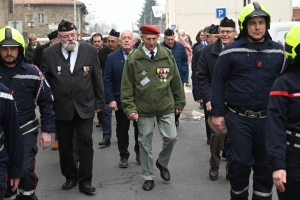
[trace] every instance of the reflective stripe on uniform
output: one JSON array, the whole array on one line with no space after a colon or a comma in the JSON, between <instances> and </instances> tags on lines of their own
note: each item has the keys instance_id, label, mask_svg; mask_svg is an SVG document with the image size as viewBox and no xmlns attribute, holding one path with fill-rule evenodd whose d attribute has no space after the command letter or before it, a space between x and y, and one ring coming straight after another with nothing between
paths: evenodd
<instances>
[{"instance_id":1,"label":"reflective stripe on uniform","mask_svg":"<svg viewBox=\"0 0 300 200\"><path fill-rule=\"evenodd\" d=\"M292 132L288 130L286 130L286 132L287 134L292 135ZM300 133L295 133L296 138L297 137L300 137Z\"/></svg>"},{"instance_id":2,"label":"reflective stripe on uniform","mask_svg":"<svg viewBox=\"0 0 300 200\"><path fill-rule=\"evenodd\" d=\"M267 49L260 51L255 50L246 48L231 48L233 49L228 49L224 51L221 52L219 56L226 55L224 54L239 52L239 53L243 52L250 53L259 53L257 52L266 53L277 53L284 54L284 51L280 49Z\"/></svg>"},{"instance_id":3,"label":"reflective stripe on uniform","mask_svg":"<svg viewBox=\"0 0 300 200\"><path fill-rule=\"evenodd\" d=\"M264 197L268 197L272 195L272 192L268 193L261 192L253 190L253 194Z\"/></svg>"},{"instance_id":4,"label":"reflective stripe on uniform","mask_svg":"<svg viewBox=\"0 0 300 200\"><path fill-rule=\"evenodd\" d=\"M284 51L280 49L266 49L259 52L268 53L279 53L284 54Z\"/></svg>"},{"instance_id":5,"label":"reflective stripe on uniform","mask_svg":"<svg viewBox=\"0 0 300 200\"><path fill-rule=\"evenodd\" d=\"M228 49L224 51L221 52L219 56L221 56L229 53L240 52L249 52L247 53L252 52L258 52L256 50L245 48L231 48L233 49Z\"/></svg>"},{"instance_id":6,"label":"reflective stripe on uniform","mask_svg":"<svg viewBox=\"0 0 300 200\"><path fill-rule=\"evenodd\" d=\"M298 138L300 138L300 133L293 133L293 137L294 136ZM291 146L298 148L300 148L300 145L298 144L294 144ZM286 132L288 135L292 135L292 132L288 130L286 130ZM288 140L286 143L287 145L291 145L291 144Z\"/></svg>"},{"instance_id":7,"label":"reflective stripe on uniform","mask_svg":"<svg viewBox=\"0 0 300 200\"><path fill-rule=\"evenodd\" d=\"M234 194L238 195L243 193L244 192L248 190L249 186L247 186L247 187L240 191L234 191L232 188L231 190Z\"/></svg>"},{"instance_id":8,"label":"reflective stripe on uniform","mask_svg":"<svg viewBox=\"0 0 300 200\"><path fill-rule=\"evenodd\" d=\"M14 76L11 78L25 79L27 79L40 80L40 76L34 75L22 75L18 74Z\"/></svg>"},{"instance_id":9,"label":"reflective stripe on uniform","mask_svg":"<svg viewBox=\"0 0 300 200\"><path fill-rule=\"evenodd\" d=\"M14 196L4 198L4 200L6 200L15 199L17 196L17 194L12 195Z\"/></svg>"},{"instance_id":10,"label":"reflective stripe on uniform","mask_svg":"<svg viewBox=\"0 0 300 200\"><path fill-rule=\"evenodd\" d=\"M24 195L29 196L35 193L35 191L33 190L29 191L25 191L21 189L19 189L19 193L22 193Z\"/></svg>"},{"instance_id":11,"label":"reflective stripe on uniform","mask_svg":"<svg viewBox=\"0 0 300 200\"><path fill-rule=\"evenodd\" d=\"M35 120L37 119L33 120L30 121L25 124L24 123L21 127L20 125L20 129L21 129L29 124L35 122L33 121L37 121ZM38 124L37 126L31 129L26 132L22 133L22 135L24 135L28 133L33 131L34 130L38 128Z\"/></svg>"},{"instance_id":12,"label":"reflective stripe on uniform","mask_svg":"<svg viewBox=\"0 0 300 200\"><path fill-rule=\"evenodd\" d=\"M2 144L1 148L0 146L0 151L2 151L4 147L4 144Z\"/></svg>"},{"instance_id":13,"label":"reflective stripe on uniform","mask_svg":"<svg viewBox=\"0 0 300 200\"><path fill-rule=\"evenodd\" d=\"M1 92L0 93L0 98L9 99L9 100L13 100L13 99L12 95L7 93Z\"/></svg>"},{"instance_id":14,"label":"reflective stripe on uniform","mask_svg":"<svg viewBox=\"0 0 300 200\"><path fill-rule=\"evenodd\" d=\"M22 135L24 135L31 132L39 127L37 126L35 127L30 130L26 132L22 133Z\"/></svg>"}]
</instances>

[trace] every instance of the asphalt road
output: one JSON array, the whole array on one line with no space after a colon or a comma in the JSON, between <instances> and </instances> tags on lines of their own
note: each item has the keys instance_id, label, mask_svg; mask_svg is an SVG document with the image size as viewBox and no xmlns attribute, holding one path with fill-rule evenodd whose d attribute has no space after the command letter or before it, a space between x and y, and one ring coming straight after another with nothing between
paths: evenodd
<instances>
[{"instance_id":1,"label":"asphalt road","mask_svg":"<svg viewBox=\"0 0 300 200\"><path fill-rule=\"evenodd\" d=\"M159 171L154 165L155 181L155 185L153 190L147 192L142 189L143 180L141 176L141 168L135 161L133 130L132 125L130 131L130 145L129 150L131 154L129 161L129 168L118 168L119 156L115 131L115 122L113 122L112 145L107 148L99 148L98 142L102 140L102 129L94 127L94 157L93 180L92 185L97 188L95 194L89 195L79 192L78 187L72 189L64 192L61 187L65 180L60 171L59 162L59 153L50 149L43 150L39 145L39 152L37 156L36 167L36 172L39 178L36 194L40 200L51 200L55 199L62 200L83 200L87 199L92 200L137 200L141 199L146 200L150 199L173 200L181 199L220 200L230 199L230 186L229 182L225 180L225 168L226 162L222 159L219 174L219 179L215 181L211 181L208 176L209 164L209 145L206 144L205 127L203 120L203 111L198 108L199 104L194 102L191 93L191 88L186 88L187 105L181 117L179 127L177 128L178 136L178 140L176 144L169 164L169 168L171 175L171 182L164 182L159 175ZM155 162L160 151L162 145L162 141L156 126L153 138L153 156ZM275 193L273 193L273 199L277 199ZM252 178L250 178L250 187L252 184ZM249 193L253 191L250 188Z\"/></svg>"}]
</instances>

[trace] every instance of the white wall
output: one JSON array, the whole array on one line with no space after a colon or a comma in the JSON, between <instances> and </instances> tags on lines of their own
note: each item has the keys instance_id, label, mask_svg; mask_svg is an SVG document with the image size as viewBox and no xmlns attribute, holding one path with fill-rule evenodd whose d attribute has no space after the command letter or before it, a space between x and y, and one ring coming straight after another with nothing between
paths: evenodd
<instances>
[{"instance_id":1,"label":"white wall","mask_svg":"<svg viewBox=\"0 0 300 200\"><path fill-rule=\"evenodd\" d=\"M227 17L235 21L238 29L238 18L239 14L243 7L243 0L219 0L215 1L209 0L166 0L167 27L169 27L173 24L176 24L178 28L186 29L185 30L190 33L191 38L194 43L195 41L195 37L198 31L206 26L213 24L219 24L221 20L216 18L216 8L226 8L226 13ZM292 15L292 0L259 0L258 2L264 5L269 11L271 15L271 22L280 21L291 21Z\"/></svg>"}]
</instances>

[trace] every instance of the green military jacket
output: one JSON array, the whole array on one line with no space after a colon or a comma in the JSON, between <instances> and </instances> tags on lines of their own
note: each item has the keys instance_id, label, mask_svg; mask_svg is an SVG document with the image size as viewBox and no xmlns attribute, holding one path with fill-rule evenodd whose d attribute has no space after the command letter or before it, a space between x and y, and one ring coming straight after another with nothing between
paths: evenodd
<instances>
[{"instance_id":1,"label":"green military jacket","mask_svg":"<svg viewBox=\"0 0 300 200\"><path fill-rule=\"evenodd\" d=\"M121 90L121 102L125 113L128 117L132 113L136 112L141 116L158 116L173 113L177 109L183 109L186 103L184 90L181 81L179 72L174 58L171 52L166 48L158 44L157 47L157 52L153 62L146 54L143 49L144 44L142 43L134 52L129 55L125 63L122 79Z\"/></svg>"}]
</instances>

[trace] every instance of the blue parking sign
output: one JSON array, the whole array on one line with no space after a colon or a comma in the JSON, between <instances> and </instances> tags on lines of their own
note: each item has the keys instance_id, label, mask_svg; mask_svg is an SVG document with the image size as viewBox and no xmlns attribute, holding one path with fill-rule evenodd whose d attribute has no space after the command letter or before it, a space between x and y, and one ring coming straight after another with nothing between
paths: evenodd
<instances>
[{"instance_id":1,"label":"blue parking sign","mask_svg":"<svg viewBox=\"0 0 300 200\"><path fill-rule=\"evenodd\" d=\"M216 8L216 18L225 18L226 16L226 8Z\"/></svg>"},{"instance_id":2,"label":"blue parking sign","mask_svg":"<svg viewBox=\"0 0 300 200\"><path fill-rule=\"evenodd\" d=\"M176 29L176 24L171 24L171 29L174 30Z\"/></svg>"}]
</instances>

